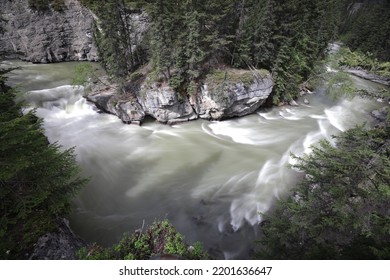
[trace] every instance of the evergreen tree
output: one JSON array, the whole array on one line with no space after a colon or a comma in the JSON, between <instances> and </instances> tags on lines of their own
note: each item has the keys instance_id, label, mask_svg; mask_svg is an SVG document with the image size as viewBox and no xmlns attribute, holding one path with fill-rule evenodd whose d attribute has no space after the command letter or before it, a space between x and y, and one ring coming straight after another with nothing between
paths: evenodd
<instances>
[{"instance_id":1,"label":"evergreen tree","mask_svg":"<svg viewBox=\"0 0 390 280\"><path fill-rule=\"evenodd\" d=\"M364 53L370 53L380 60L385 61L390 61L390 1L386 0L382 1L364 1L362 6L356 11L352 11L353 4L347 6L347 10L344 12L348 15L342 27L343 38L345 42L353 51L358 50Z\"/></svg>"},{"instance_id":2,"label":"evergreen tree","mask_svg":"<svg viewBox=\"0 0 390 280\"><path fill-rule=\"evenodd\" d=\"M192 80L197 78L200 76L199 69L200 64L204 61L205 57L205 53L204 46L202 40L203 22L205 21L206 15L200 11L197 10L197 0L188 0L186 4L187 10L184 19L187 25L186 40L185 51L186 59L189 75L189 79Z\"/></svg>"},{"instance_id":3,"label":"evergreen tree","mask_svg":"<svg viewBox=\"0 0 390 280\"><path fill-rule=\"evenodd\" d=\"M389 119L383 126L368 131L361 126L347 131L336 138L336 147L326 141L322 141L319 145L314 147L312 153L301 158L297 158L298 163L294 166L305 173L305 177L287 200L280 201L272 213L267 216L261 227L264 233L264 237L261 241L262 246L260 258L286 259L390 259L390 221L388 213L388 205L390 205L390 162Z\"/></svg>"},{"instance_id":4,"label":"evergreen tree","mask_svg":"<svg viewBox=\"0 0 390 280\"><path fill-rule=\"evenodd\" d=\"M20 104L15 104L13 90L4 85L4 79L0 78L0 85L0 202L0 259L22 259L27 257L34 243L46 232L55 230L57 219L69 213L71 200L86 181L78 175L79 171L73 155L73 149L63 151L57 144L49 144L42 131L42 121L31 112L22 115Z\"/></svg>"},{"instance_id":5,"label":"evergreen tree","mask_svg":"<svg viewBox=\"0 0 390 280\"><path fill-rule=\"evenodd\" d=\"M131 10L126 0L111 0L107 1L99 0L83 0L82 3L87 6L96 13L98 20L95 21L93 31L95 41L98 49L100 61L104 68L112 77L118 79L120 83L126 78L128 74L144 63L144 56L141 44L132 35L133 30L132 21L130 16ZM133 48L136 44L137 48Z\"/></svg>"},{"instance_id":6,"label":"evergreen tree","mask_svg":"<svg viewBox=\"0 0 390 280\"><path fill-rule=\"evenodd\" d=\"M126 18L126 7L131 5L145 9L150 21L147 45L149 59L152 63L155 76L166 81L178 92L186 94L189 88L196 86L211 68L223 65L244 68L266 68L274 73L276 84L273 95L275 102L290 100L298 95L298 84L308 78L315 62L323 56L330 40L334 39L340 19L340 13L344 0L311 1L307 0L227 0L187 0L183 1L171 0L138 0L132 1L112 0L96 5L100 0L82 0L96 10L101 22L100 28L105 30L95 32L103 63L114 76L124 76L133 69L137 62L133 56L132 41L129 36L124 36L131 29Z\"/></svg>"}]
</instances>

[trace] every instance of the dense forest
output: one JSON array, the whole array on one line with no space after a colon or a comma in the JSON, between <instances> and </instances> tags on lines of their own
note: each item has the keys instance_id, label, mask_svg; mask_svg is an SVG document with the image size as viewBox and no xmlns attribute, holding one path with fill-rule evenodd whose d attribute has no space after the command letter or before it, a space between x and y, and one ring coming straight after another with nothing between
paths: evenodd
<instances>
[{"instance_id":1,"label":"dense forest","mask_svg":"<svg viewBox=\"0 0 390 280\"><path fill-rule=\"evenodd\" d=\"M94 28L94 35L103 67L112 78L120 82L127 80L142 67L149 64L150 76L167 82L180 94L187 95L200 87L206 74L213 70L229 67L251 69L265 68L272 72L275 84L272 99L274 104L293 99L299 94L299 86L313 75L314 64L325 57L329 42L341 38L350 49L343 61L347 65L373 70L373 63L386 62L390 57L390 1L365 1L358 5L352 1L340 0L313 1L303 0L187 0L183 1L165 0L81 0L98 16ZM286 199L278 202L270 213L266 213L260 227L264 235L257 247L259 258L283 259L390 259L390 223L388 206L390 202L390 167L389 116L381 122L373 129L357 127L337 136L335 145L324 141L315 146L312 153L296 159L298 164L292 166L302 172L303 178ZM57 219L70 211L70 201L86 181L80 175L71 149L63 151L57 144L49 144L42 131L42 121L31 112L22 115L22 105L14 101L14 91L5 85L4 70L0 76L0 180L1 213L0 228L0 259L25 258L40 235L55 228ZM183 238L166 220L155 224L142 235L125 235L117 245L107 249L94 245L79 252L79 258L106 259L145 259L157 252L151 247L157 241L164 245L158 253L176 254L184 258L208 258L199 244L194 245L192 251L187 251ZM148 27L141 39L133 37L132 14L143 14L147 18ZM41 12L51 8L59 12L65 7L62 0L29 1L30 7ZM389 95L385 92L382 98L388 101ZM354 66L351 61L361 61Z\"/></svg>"},{"instance_id":2,"label":"dense forest","mask_svg":"<svg viewBox=\"0 0 390 280\"><path fill-rule=\"evenodd\" d=\"M154 1L150 0L128 1L112 0L108 1L92 0L81 1L93 10L98 17L94 34L100 53L101 61L108 73L115 77L125 78L143 64L151 62L153 75L158 78L166 80L180 94L189 94L201 85L202 80L206 74L216 68L233 67L249 69L262 68L272 71L276 84L272 101L277 104L282 100L290 100L298 94L298 85L309 77L314 63L324 56L328 42L336 38L344 1L337 0L317 1L295 0L282 1L268 0L257 1L247 0L212 1L196 0L182 1L162 0ZM145 10L150 25L142 41L135 45L132 37L130 15L140 9Z\"/></svg>"},{"instance_id":3,"label":"dense forest","mask_svg":"<svg viewBox=\"0 0 390 280\"><path fill-rule=\"evenodd\" d=\"M329 0L323 1L289 0L278 1L274 0L238 0L220 1L188 0L184 1L166 0L81 0L81 3L91 9L97 16L94 31L95 41L98 47L101 64L112 77L121 83L129 78L129 75L145 64L151 64L151 76L166 81L179 93L185 95L193 93L200 87L207 73L217 68L231 67L248 69L265 68L273 73L275 85L272 96L274 105L297 97L299 85L308 79L316 62L324 57L329 42L337 39L340 34L344 42L354 51L359 51L381 61L389 61L390 54L389 1L369 1L357 2L349 0ZM50 8L58 12L65 8L64 0L28 0L31 8L43 12ZM132 15L141 13L147 18L148 26L145 35L140 38L134 34L135 27Z\"/></svg>"},{"instance_id":4,"label":"dense forest","mask_svg":"<svg viewBox=\"0 0 390 280\"><path fill-rule=\"evenodd\" d=\"M359 51L363 53L369 53L372 57L377 59L380 61L390 61L390 1L365 1L356 5L355 3L355 10L351 5L349 13L349 16L345 18L341 27L340 31L342 35L342 40L350 47L352 51Z\"/></svg>"},{"instance_id":5,"label":"dense forest","mask_svg":"<svg viewBox=\"0 0 390 280\"><path fill-rule=\"evenodd\" d=\"M266 220L262 223L261 227L265 235L261 242L259 258L286 259L390 259L390 229L389 210L388 206L390 202L390 164L389 117L382 125L370 130L366 129L361 126L348 130L336 138L336 147L327 141L322 142L315 146L312 153L299 159L294 167L300 170L305 176L297 187L293 188L291 196L287 199L280 201L272 213L266 216Z\"/></svg>"}]
</instances>

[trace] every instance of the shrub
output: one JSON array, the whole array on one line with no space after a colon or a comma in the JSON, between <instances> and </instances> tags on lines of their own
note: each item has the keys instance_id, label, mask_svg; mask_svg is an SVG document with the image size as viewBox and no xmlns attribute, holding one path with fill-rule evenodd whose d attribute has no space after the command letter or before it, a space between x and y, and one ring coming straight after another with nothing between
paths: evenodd
<instances>
[{"instance_id":1,"label":"shrub","mask_svg":"<svg viewBox=\"0 0 390 280\"><path fill-rule=\"evenodd\" d=\"M162 220L164 221L155 222L144 232L140 231L132 234L125 233L118 243L109 248L104 248L96 244L92 244L87 247L81 249L78 253L78 257L81 259L96 259L105 260L109 259L122 260L143 260L152 258L153 256L166 254L176 256L177 258L188 259L207 259L210 257L204 251L201 244L197 242L192 246L188 246L184 241L184 236L176 231L172 224L167 220Z\"/></svg>"}]
</instances>

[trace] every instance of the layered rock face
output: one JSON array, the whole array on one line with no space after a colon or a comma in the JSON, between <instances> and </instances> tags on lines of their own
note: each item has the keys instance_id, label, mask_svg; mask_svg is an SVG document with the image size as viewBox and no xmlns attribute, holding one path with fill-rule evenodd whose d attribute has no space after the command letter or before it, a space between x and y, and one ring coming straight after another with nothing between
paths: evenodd
<instances>
[{"instance_id":1,"label":"layered rock face","mask_svg":"<svg viewBox=\"0 0 390 280\"><path fill-rule=\"evenodd\" d=\"M149 81L148 78L141 82L137 88L129 84L124 93L118 93L115 85L110 87L104 86L94 86L93 90L87 95L87 99L95 104L101 110L118 116L123 122L127 123L140 124L144 120L145 116L150 116L162 123L173 124L197 119L220 120L247 115L257 110L264 103L271 93L273 85L273 81L270 73L265 71L243 71L242 69L240 74L235 76L233 80L216 81L211 79L206 79L202 87L193 96L181 96L165 83L158 83ZM136 88L139 90L128 90Z\"/></svg>"},{"instance_id":2,"label":"layered rock face","mask_svg":"<svg viewBox=\"0 0 390 280\"><path fill-rule=\"evenodd\" d=\"M93 61L97 60L97 51L92 40L92 30L93 16L91 12L75 0L65 0L65 9L61 12L50 10L43 12L34 11L30 9L27 0L18 0L14 1L4 0L0 0L1 14L2 20L0 24L4 32L0 36L0 52L10 55L15 54L20 55L22 59L36 63L85 60Z\"/></svg>"},{"instance_id":3,"label":"layered rock face","mask_svg":"<svg viewBox=\"0 0 390 280\"><path fill-rule=\"evenodd\" d=\"M229 80L229 76L223 81L217 81L217 82L207 79L200 92L195 96L191 98L191 103L195 111L200 118L212 120L218 120L235 117L239 117L250 114L257 110L266 100L272 91L273 83L270 73L263 71L262 75L257 71L245 71L241 70L239 74L235 73L233 80ZM246 79L247 85L243 84ZM250 80L248 82L248 75L250 76ZM231 70L236 72L238 70Z\"/></svg>"}]
</instances>

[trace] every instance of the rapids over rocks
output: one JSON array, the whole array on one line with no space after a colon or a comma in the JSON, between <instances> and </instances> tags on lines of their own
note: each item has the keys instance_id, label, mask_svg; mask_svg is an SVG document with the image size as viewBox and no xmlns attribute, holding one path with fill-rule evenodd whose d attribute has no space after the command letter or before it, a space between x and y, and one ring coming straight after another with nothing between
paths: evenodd
<instances>
[{"instance_id":1,"label":"rapids over rocks","mask_svg":"<svg viewBox=\"0 0 390 280\"><path fill-rule=\"evenodd\" d=\"M249 116L218 122L199 120L172 126L168 126L152 121L146 122L141 126L125 125L116 116L100 113L82 97L83 88L75 88L70 85L76 63L67 63L40 65L8 60L5 64L23 67L9 76L10 85L19 85L29 108L37 108L36 114L44 119L45 132L51 142L57 142L66 148L75 146L76 155L85 175L92 179L74 202L74 210L70 218L70 225L74 231L87 241L110 245L119 240L124 232L133 231L158 219L168 218L178 230L184 234L188 242L201 241L215 258L238 259L249 258L255 240L259 238L259 223L262 219L261 214L271 208L274 201L284 196L287 190L293 186L299 175L287 166L291 161L290 153L301 155L305 152L310 152L310 146L323 138L328 138L355 125L371 121L369 112L381 106L376 102L359 98L332 100L324 95L325 88L319 88L311 95L305 96L311 104L304 104L301 100L299 107L276 107L272 109L263 109ZM374 83L354 78L357 83L364 87L377 87Z\"/></svg>"}]
</instances>

